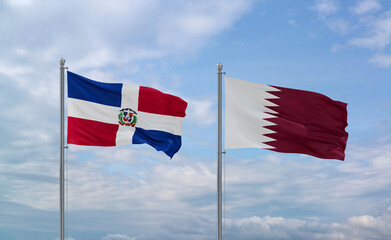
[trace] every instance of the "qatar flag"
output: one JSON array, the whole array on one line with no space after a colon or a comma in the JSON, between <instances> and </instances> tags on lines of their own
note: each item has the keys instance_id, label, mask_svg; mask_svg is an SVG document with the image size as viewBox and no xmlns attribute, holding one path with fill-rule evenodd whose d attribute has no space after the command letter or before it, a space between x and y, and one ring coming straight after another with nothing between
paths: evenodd
<instances>
[{"instance_id":1,"label":"qatar flag","mask_svg":"<svg viewBox=\"0 0 391 240\"><path fill-rule=\"evenodd\" d=\"M347 126L347 104L342 102L332 100L326 96L318 93L274 86L266 85L225 77L225 106L225 149L242 148L262 148L284 153L301 153L325 159L333 159L344 160L348 133L344 130Z\"/></svg>"},{"instance_id":2,"label":"qatar flag","mask_svg":"<svg viewBox=\"0 0 391 240\"><path fill-rule=\"evenodd\" d=\"M84 77L68 71L67 77L68 85L68 133L67 138L68 144L95 146L115 146L129 144L149 144L157 150L162 151L171 158L181 148L182 121L186 114L187 102L176 96L164 93L152 88L130 84L98 82Z\"/></svg>"}]
</instances>

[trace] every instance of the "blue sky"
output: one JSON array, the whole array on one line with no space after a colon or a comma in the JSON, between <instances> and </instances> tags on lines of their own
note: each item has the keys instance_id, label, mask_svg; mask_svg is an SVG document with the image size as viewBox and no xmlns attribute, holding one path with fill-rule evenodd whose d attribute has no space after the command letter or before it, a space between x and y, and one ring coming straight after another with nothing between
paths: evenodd
<instances>
[{"instance_id":1,"label":"blue sky","mask_svg":"<svg viewBox=\"0 0 391 240\"><path fill-rule=\"evenodd\" d=\"M319 0L297 1L280 0L240 1L58 1L2 0L0 4L0 134L0 239L54 240L59 238L58 188L59 150L59 58L64 57L69 70L99 81L132 83L152 87L183 97L189 104L183 128L183 147L172 160L146 145L132 145L115 148L104 148L71 146L67 152L67 239L72 240L217 239L216 204L216 112L217 99L216 64L222 62L227 76L255 82L318 92L348 104L348 142L345 161L324 160L298 154L282 154L260 149L228 150L225 159L225 239L336 239L391 239L391 2L387 0Z\"/></svg>"}]
</instances>

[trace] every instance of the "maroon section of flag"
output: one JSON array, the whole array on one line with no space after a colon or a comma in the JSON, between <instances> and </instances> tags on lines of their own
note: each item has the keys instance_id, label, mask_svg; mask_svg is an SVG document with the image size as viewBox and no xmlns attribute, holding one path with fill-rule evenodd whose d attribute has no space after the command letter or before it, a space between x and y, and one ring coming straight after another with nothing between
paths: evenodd
<instances>
[{"instance_id":1,"label":"maroon section of flag","mask_svg":"<svg viewBox=\"0 0 391 240\"><path fill-rule=\"evenodd\" d=\"M345 151L348 134L345 130L347 123L347 104L333 100L319 93L273 86L281 91L269 92L279 98L267 100L274 103L278 106L268 107L278 113L270 114L276 117L264 119L276 124L264 127L276 132L265 135L275 140L264 143L273 147L272 151L287 153L299 153L311 155L319 158L344 160L345 156L344 149Z\"/></svg>"}]
</instances>

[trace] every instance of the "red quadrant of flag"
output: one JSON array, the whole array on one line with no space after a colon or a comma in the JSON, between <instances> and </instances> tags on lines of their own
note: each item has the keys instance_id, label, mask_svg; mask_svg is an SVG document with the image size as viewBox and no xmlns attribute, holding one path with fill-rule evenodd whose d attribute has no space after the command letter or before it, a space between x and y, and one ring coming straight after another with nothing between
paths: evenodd
<instances>
[{"instance_id":1,"label":"red quadrant of flag","mask_svg":"<svg viewBox=\"0 0 391 240\"><path fill-rule=\"evenodd\" d=\"M73 127L68 127L68 143L73 144L91 146L116 146L116 137L119 126L118 124L112 124L95 121L91 120L72 117L68 117L68 125Z\"/></svg>"},{"instance_id":2,"label":"red quadrant of flag","mask_svg":"<svg viewBox=\"0 0 391 240\"><path fill-rule=\"evenodd\" d=\"M167 115L179 117L185 117L186 115L184 110L182 110L187 108L187 103L178 97L173 95L163 93L158 90L148 87L140 86L139 99L138 111L140 111L157 114Z\"/></svg>"}]
</instances>

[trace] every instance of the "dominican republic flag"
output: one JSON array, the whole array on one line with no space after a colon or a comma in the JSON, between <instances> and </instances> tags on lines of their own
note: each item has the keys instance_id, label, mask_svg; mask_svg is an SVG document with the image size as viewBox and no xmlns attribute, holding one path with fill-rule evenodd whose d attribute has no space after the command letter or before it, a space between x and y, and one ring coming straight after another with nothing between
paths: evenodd
<instances>
[{"instance_id":1,"label":"dominican republic flag","mask_svg":"<svg viewBox=\"0 0 391 240\"><path fill-rule=\"evenodd\" d=\"M115 146L129 144L149 144L157 150L162 151L172 158L175 153L181 148L182 120L186 114L187 102L176 96L166 94L152 88L129 84L97 82L68 71L67 73L68 87L68 144L95 146Z\"/></svg>"},{"instance_id":2,"label":"dominican republic flag","mask_svg":"<svg viewBox=\"0 0 391 240\"><path fill-rule=\"evenodd\" d=\"M302 153L320 158L344 160L345 156L344 152L346 145L348 134L345 130L347 123L347 104L333 100L319 93L260 84L225 77L226 114L225 119L225 148L229 149L236 148L262 148L285 153Z\"/></svg>"}]
</instances>

